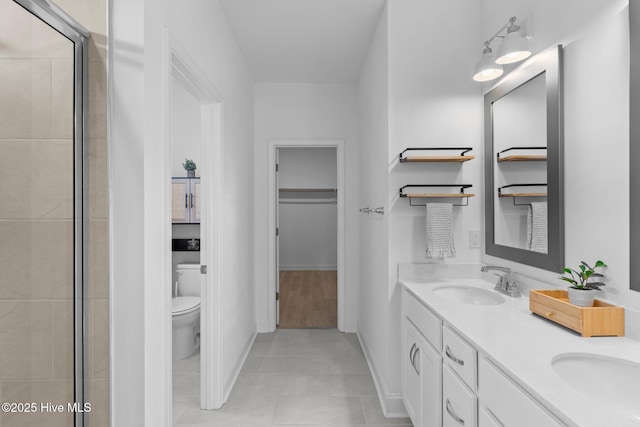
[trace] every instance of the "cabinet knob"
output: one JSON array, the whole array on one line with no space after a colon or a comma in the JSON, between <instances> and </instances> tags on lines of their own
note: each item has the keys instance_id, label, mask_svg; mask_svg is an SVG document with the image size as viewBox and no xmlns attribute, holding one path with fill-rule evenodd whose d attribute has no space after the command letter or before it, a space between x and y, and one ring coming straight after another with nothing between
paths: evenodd
<instances>
[{"instance_id":1,"label":"cabinet knob","mask_svg":"<svg viewBox=\"0 0 640 427\"><path fill-rule=\"evenodd\" d=\"M555 314L552 312L547 312L546 311L545 316L549 318L553 316Z\"/></svg>"}]
</instances>

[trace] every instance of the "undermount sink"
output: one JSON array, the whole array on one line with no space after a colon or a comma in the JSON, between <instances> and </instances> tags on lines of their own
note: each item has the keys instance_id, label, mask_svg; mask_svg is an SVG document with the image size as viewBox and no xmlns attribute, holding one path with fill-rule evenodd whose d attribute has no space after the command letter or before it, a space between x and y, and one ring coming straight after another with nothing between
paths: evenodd
<instances>
[{"instance_id":1,"label":"undermount sink","mask_svg":"<svg viewBox=\"0 0 640 427\"><path fill-rule=\"evenodd\" d=\"M433 289L433 292L445 298L466 304L479 305L496 305L504 303L505 299L500 295L490 290L470 286L450 285L438 287Z\"/></svg>"},{"instance_id":2,"label":"undermount sink","mask_svg":"<svg viewBox=\"0 0 640 427\"><path fill-rule=\"evenodd\" d=\"M597 401L625 412L635 418L640 419L640 364L625 360L611 357L582 353L569 353L556 356L552 361L552 366L557 375L568 384L579 392L592 397Z\"/></svg>"}]
</instances>

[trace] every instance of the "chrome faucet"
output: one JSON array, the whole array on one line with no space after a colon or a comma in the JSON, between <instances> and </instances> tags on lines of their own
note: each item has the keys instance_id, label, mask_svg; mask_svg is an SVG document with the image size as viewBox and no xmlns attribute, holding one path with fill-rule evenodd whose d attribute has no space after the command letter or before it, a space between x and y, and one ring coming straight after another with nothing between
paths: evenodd
<instances>
[{"instance_id":1,"label":"chrome faucet","mask_svg":"<svg viewBox=\"0 0 640 427\"><path fill-rule=\"evenodd\" d=\"M518 288L516 281L512 279L511 269L506 267L492 266L484 266L480 268L482 272L487 272L493 270L501 272L505 274L494 274L499 277L499 279L494 289L502 293L504 293L512 297L517 297L522 296Z\"/></svg>"}]
</instances>

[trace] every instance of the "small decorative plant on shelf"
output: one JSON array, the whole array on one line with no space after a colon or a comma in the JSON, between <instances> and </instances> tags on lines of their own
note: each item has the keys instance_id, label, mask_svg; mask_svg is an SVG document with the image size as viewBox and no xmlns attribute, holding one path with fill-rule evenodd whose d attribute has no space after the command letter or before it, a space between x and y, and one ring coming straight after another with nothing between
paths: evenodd
<instances>
[{"instance_id":1,"label":"small decorative plant on shelf","mask_svg":"<svg viewBox=\"0 0 640 427\"><path fill-rule=\"evenodd\" d=\"M563 271L567 275L558 277L571 285L568 290L569 296L569 301L573 304L581 306L592 306L595 298L595 294L587 291L600 290L600 286L605 286L605 283L598 281L592 281L589 279L606 277L602 274L596 272L596 269L608 267L603 261L599 260L592 267L582 260L577 270L564 267Z\"/></svg>"},{"instance_id":2,"label":"small decorative plant on shelf","mask_svg":"<svg viewBox=\"0 0 640 427\"><path fill-rule=\"evenodd\" d=\"M195 171L197 167L195 162L193 160L185 158L185 162L183 163L182 164L183 168L187 171L187 176L190 177L195 177Z\"/></svg>"}]
</instances>

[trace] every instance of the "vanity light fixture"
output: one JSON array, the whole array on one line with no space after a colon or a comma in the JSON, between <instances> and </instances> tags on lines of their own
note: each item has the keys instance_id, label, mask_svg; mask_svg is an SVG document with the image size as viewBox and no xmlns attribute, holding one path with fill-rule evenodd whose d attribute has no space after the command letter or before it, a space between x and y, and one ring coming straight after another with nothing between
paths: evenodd
<instances>
[{"instance_id":1,"label":"vanity light fixture","mask_svg":"<svg viewBox=\"0 0 640 427\"><path fill-rule=\"evenodd\" d=\"M502 65L496 63L495 57L492 52L492 50L489 46L489 41L486 41L482 58L475 64L473 80L481 82L489 81L499 77L503 74L504 71Z\"/></svg>"},{"instance_id":2,"label":"vanity light fixture","mask_svg":"<svg viewBox=\"0 0 640 427\"><path fill-rule=\"evenodd\" d=\"M482 82L492 80L499 77L503 74L503 70L502 65L518 62L530 56L531 52L528 46L528 40L522 35L520 26L516 24L516 16L509 19L491 38L484 42L483 55L479 62L475 64L473 80ZM502 43L497 50L497 59L493 56L490 44L497 36L504 39ZM506 28L507 32L503 37L499 34Z\"/></svg>"}]
</instances>

